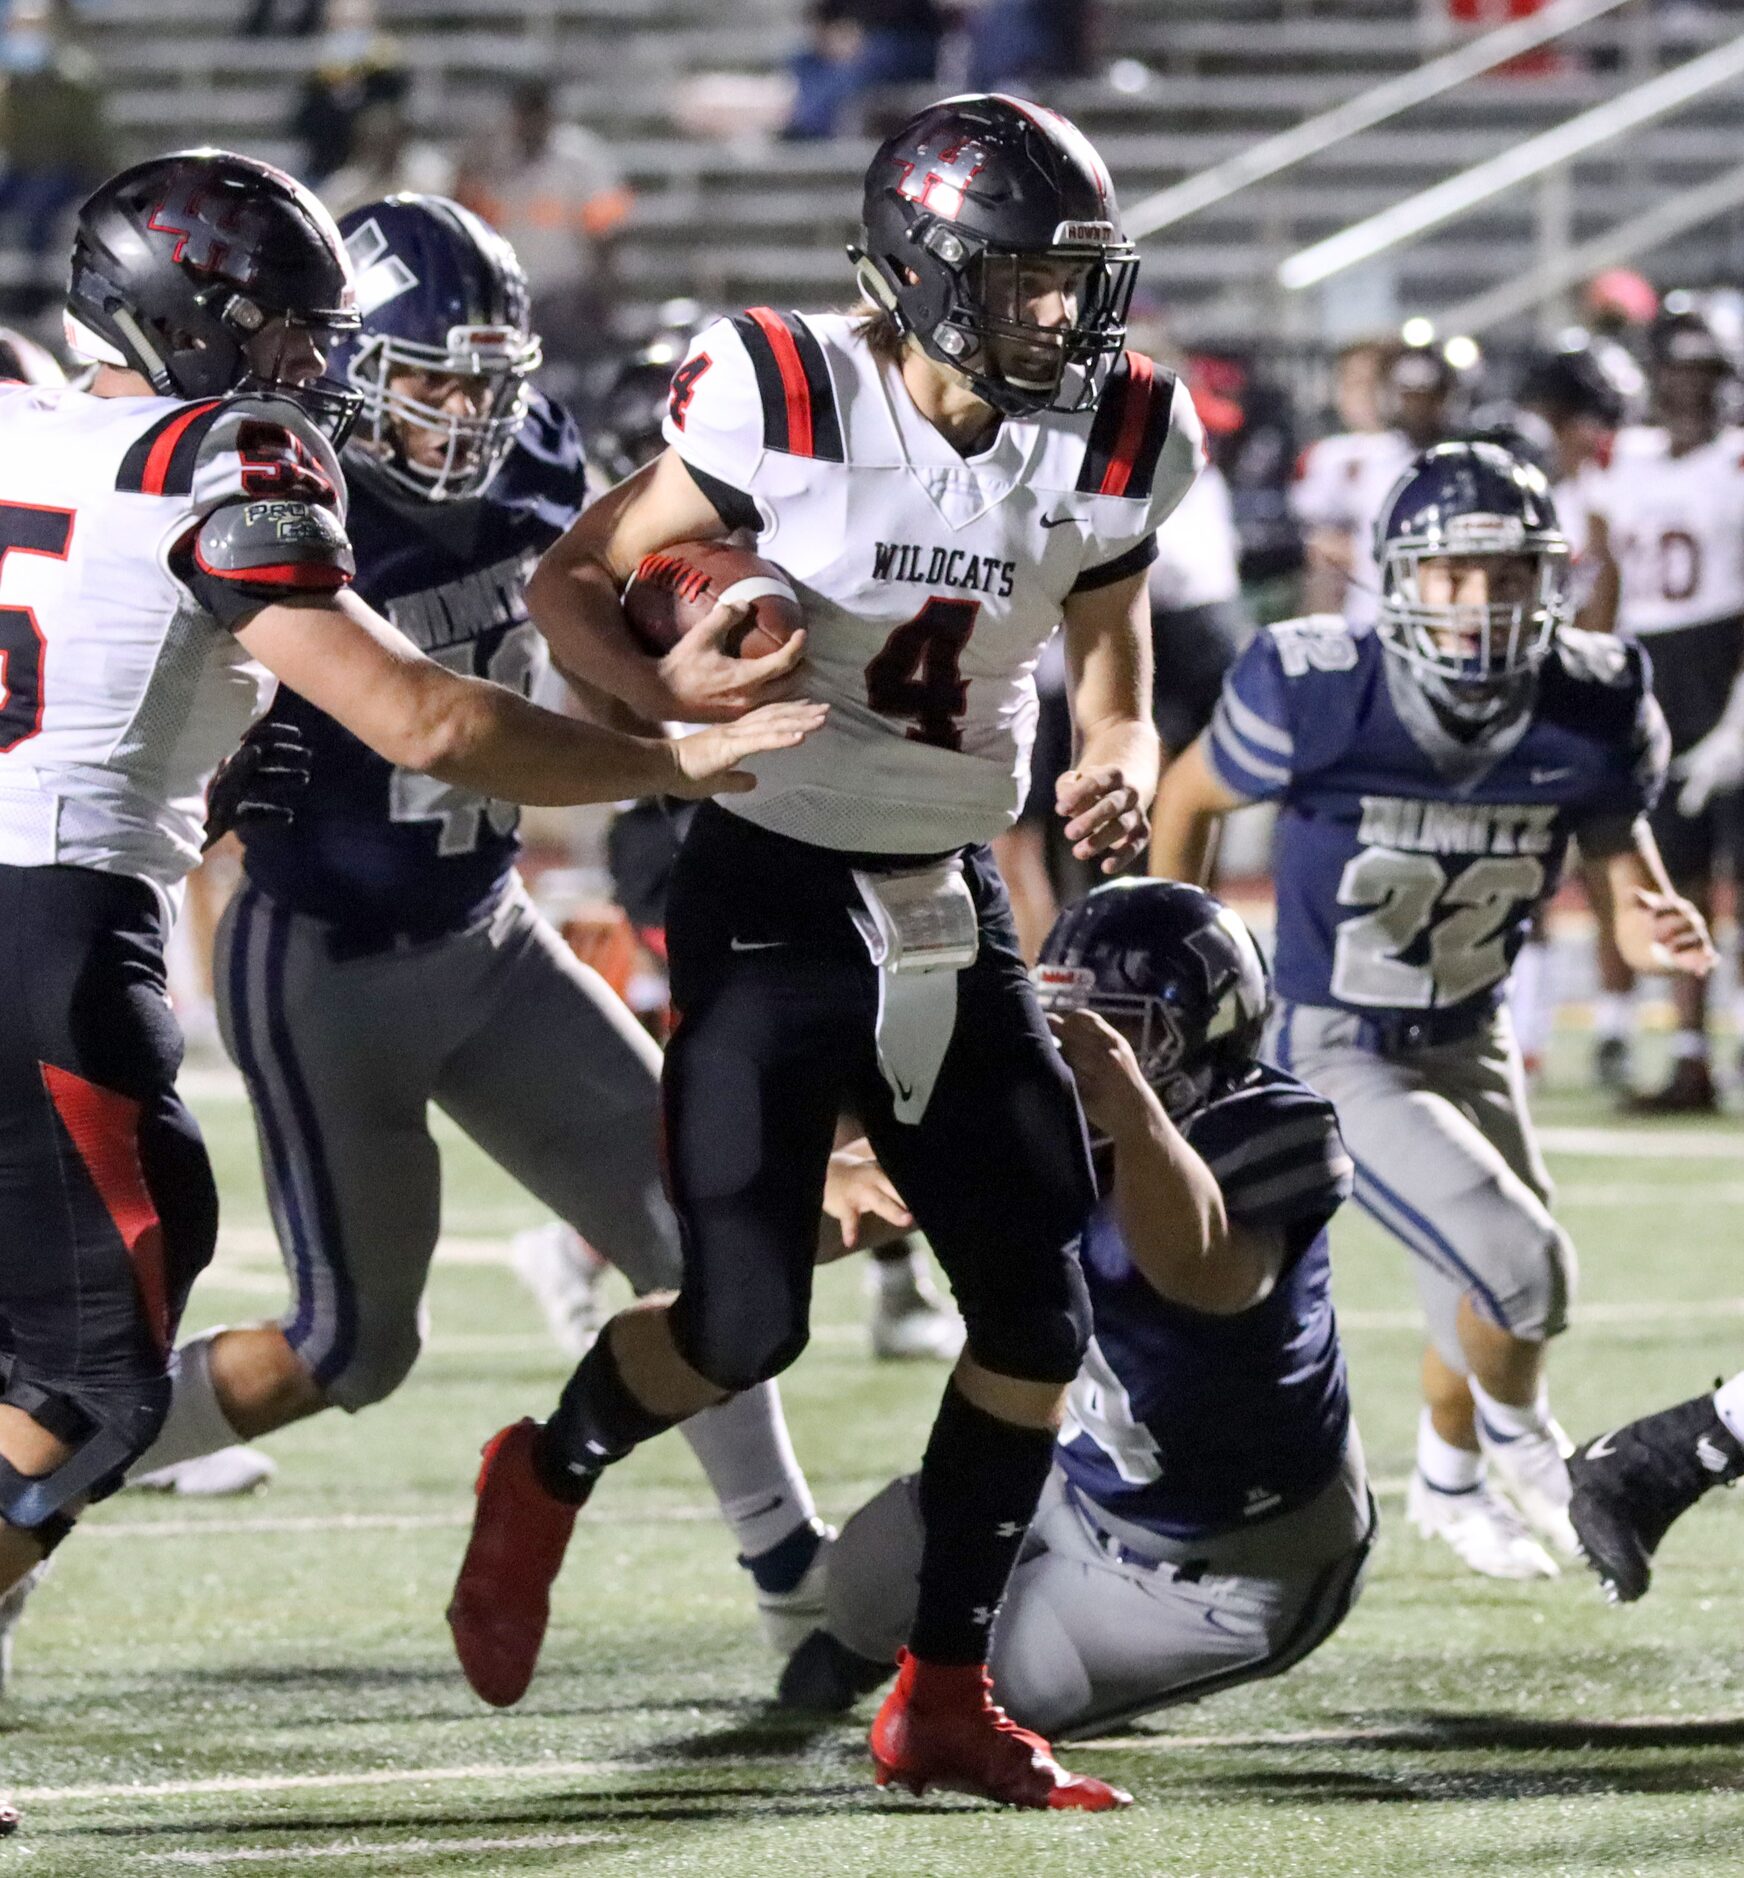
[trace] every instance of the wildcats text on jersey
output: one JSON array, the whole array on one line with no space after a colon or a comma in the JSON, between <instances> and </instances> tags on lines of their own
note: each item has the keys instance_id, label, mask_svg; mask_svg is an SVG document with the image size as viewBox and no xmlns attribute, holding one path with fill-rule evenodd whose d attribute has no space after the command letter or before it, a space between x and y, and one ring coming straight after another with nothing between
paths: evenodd
<instances>
[{"instance_id":1,"label":"wildcats text on jersey","mask_svg":"<svg viewBox=\"0 0 1744 1878\"><path fill-rule=\"evenodd\" d=\"M949 586L971 591L995 593L1003 599L1012 596L1016 574L1016 562L956 549L880 541L874 544L873 578L933 586Z\"/></svg>"}]
</instances>

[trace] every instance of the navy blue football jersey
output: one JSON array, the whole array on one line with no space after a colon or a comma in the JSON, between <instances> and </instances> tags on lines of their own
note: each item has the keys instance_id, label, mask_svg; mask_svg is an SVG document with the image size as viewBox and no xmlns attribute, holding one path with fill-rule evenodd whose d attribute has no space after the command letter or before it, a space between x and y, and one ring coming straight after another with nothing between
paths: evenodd
<instances>
[{"instance_id":1,"label":"navy blue football jersey","mask_svg":"<svg viewBox=\"0 0 1744 1878\"><path fill-rule=\"evenodd\" d=\"M1469 739L1453 735L1404 666L1375 633L1320 615L1260 632L1229 673L1205 746L1213 772L1241 796L1280 804L1273 865L1278 915L1274 967L1278 993L1284 1001L1384 1013L1495 1005L1534 910L1556 887L1571 836L1590 859L1627 847L1634 822L1657 798L1668 758L1663 720L1651 696L1646 657L1632 640L1562 631L1533 682L1530 704Z\"/></svg>"},{"instance_id":2,"label":"navy blue football jersey","mask_svg":"<svg viewBox=\"0 0 1744 1878\"><path fill-rule=\"evenodd\" d=\"M282 686L270 716L296 725L312 751L311 780L293 821L245 830L247 872L255 883L287 906L355 933L433 933L459 926L496 896L518 853L518 808L390 764L294 692ZM350 492L349 528L358 566L355 590L424 651L450 669L529 693L546 666L546 649L526 610L524 587L541 553L565 531L583 504L581 441L572 420L535 392L515 446L486 490L474 499L434 504L394 487L355 449L344 460Z\"/></svg>"},{"instance_id":3,"label":"navy blue football jersey","mask_svg":"<svg viewBox=\"0 0 1744 1878\"><path fill-rule=\"evenodd\" d=\"M1327 1223L1350 1192L1354 1173L1330 1104L1292 1076L1262 1064L1246 1082L1192 1116L1185 1137L1217 1178L1231 1221L1284 1235L1286 1266L1269 1296L1246 1312L1212 1316L1163 1299L1131 1261L1108 1200L1098 1206L1083 1237L1081 1257L1092 1307L1093 1336L1085 1363L1071 1390L1057 1458L1080 1493L1120 1517L1181 1540L1223 1532L1302 1506L1326 1485L1341 1463L1350 1420L1346 1373L1331 1301Z\"/></svg>"}]
</instances>

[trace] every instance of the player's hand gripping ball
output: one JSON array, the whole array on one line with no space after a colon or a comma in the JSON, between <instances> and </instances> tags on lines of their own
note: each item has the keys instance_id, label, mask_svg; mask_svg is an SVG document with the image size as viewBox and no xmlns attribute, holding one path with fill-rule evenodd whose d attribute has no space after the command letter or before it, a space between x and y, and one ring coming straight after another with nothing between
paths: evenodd
<instances>
[{"instance_id":1,"label":"player's hand gripping ball","mask_svg":"<svg viewBox=\"0 0 1744 1878\"><path fill-rule=\"evenodd\" d=\"M759 658L780 650L805 621L790 577L780 567L748 550L722 542L689 541L677 543L644 557L623 596L623 611L633 633L649 655L661 657L720 604L746 607L744 619L722 640L721 653L734 658Z\"/></svg>"}]
</instances>

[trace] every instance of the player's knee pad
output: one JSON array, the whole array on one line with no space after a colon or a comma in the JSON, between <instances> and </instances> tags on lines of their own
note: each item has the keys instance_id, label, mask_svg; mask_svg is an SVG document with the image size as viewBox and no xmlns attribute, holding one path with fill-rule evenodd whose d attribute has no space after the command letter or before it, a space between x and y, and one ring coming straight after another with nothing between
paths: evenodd
<instances>
[{"instance_id":1,"label":"player's knee pad","mask_svg":"<svg viewBox=\"0 0 1744 1878\"><path fill-rule=\"evenodd\" d=\"M155 1441L169 1409L171 1387L168 1374L104 1388L65 1390L37 1384L14 1371L2 1399L72 1450L66 1459L43 1476L28 1476L0 1457L0 1518L9 1526L36 1534L46 1554L65 1537L73 1524L67 1510L76 1502L99 1500L119 1489L127 1470Z\"/></svg>"},{"instance_id":2,"label":"player's knee pad","mask_svg":"<svg viewBox=\"0 0 1744 1878\"><path fill-rule=\"evenodd\" d=\"M797 1360L809 1341L809 1329L803 1322L781 1335L728 1337L696 1333L686 1320L679 1320L675 1309L672 1327L675 1346L685 1362L707 1381L734 1395L775 1377Z\"/></svg>"},{"instance_id":3,"label":"player's knee pad","mask_svg":"<svg viewBox=\"0 0 1744 1878\"><path fill-rule=\"evenodd\" d=\"M1520 1258L1515 1298L1508 1328L1525 1341L1541 1341L1561 1333L1567 1327L1568 1315L1578 1277L1578 1260L1572 1241L1559 1225L1552 1222L1527 1254Z\"/></svg>"},{"instance_id":4,"label":"player's knee pad","mask_svg":"<svg viewBox=\"0 0 1744 1878\"><path fill-rule=\"evenodd\" d=\"M1075 1259L1068 1261L1054 1297L1015 1308L1003 1299L997 1308L981 1302L959 1299L965 1321L967 1350L980 1366L1014 1379L1066 1386L1077 1375L1091 1332L1091 1310L1081 1271Z\"/></svg>"},{"instance_id":5,"label":"player's knee pad","mask_svg":"<svg viewBox=\"0 0 1744 1878\"><path fill-rule=\"evenodd\" d=\"M361 1326L354 1349L339 1370L328 1380L317 1378L328 1402L352 1414L387 1399L403 1383L417 1362L424 1342L424 1325L421 1313L400 1321Z\"/></svg>"}]
</instances>

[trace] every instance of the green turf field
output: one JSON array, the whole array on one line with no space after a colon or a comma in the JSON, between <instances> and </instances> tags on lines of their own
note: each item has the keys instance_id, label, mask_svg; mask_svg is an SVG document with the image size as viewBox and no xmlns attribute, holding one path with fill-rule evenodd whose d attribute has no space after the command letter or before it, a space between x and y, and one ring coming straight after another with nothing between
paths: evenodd
<instances>
[{"instance_id":1,"label":"green turf field","mask_svg":"<svg viewBox=\"0 0 1744 1878\"><path fill-rule=\"evenodd\" d=\"M1672 1535L1650 1600L1612 1611L1583 1576L1533 1588L1480 1581L1403 1528L1417 1341L1403 1255L1354 1214L1338 1234L1340 1294L1360 1419L1388 1518L1367 1594L1340 1636L1287 1680L1227 1694L1075 1753L1083 1767L1132 1787L1138 1807L1112 1819L1013 1816L962 1801L880 1796L862 1746L866 1717L810 1730L783 1723L763 1707L775 1671L755 1632L747 1589L686 1450L666 1440L613 1475L578 1529L539 1679L517 1712L487 1712L460 1680L441 1617L468 1518L471 1467L481 1438L508 1418L550 1403L565 1371L502 1259L502 1237L539 1216L504 1178L460 1146L447 1159L450 1252L436 1268L429 1353L399 1397L353 1422L335 1415L275 1438L280 1479L252 1501L194 1503L127 1494L89 1518L21 1626L15 1689L0 1706L5 1772L27 1811L25 1831L0 1848L0 1872L103 1878L180 1870L394 1874L705 1873L710 1878L960 1873L1162 1878L1649 1876L1711 1878L1744 1866L1744 1496L1714 1496ZM1640 1136L1578 1135L1553 1159L1585 1268L1586 1318L1563 1345L1554 1371L1559 1413L1576 1434L1692 1392L1744 1360L1744 1141L1736 1118L1661 1132L1666 1152L1644 1155ZM918 1455L941 1375L868 1360L856 1270L824 1274L815 1343L786 1383L791 1419L825 1513L838 1516ZM271 1314L282 1297L243 1105L204 1078L199 1091L228 1209L221 1260L196 1293L194 1325ZM1594 1130L1610 1117L1572 1095L1541 1105L1552 1128Z\"/></svg>"}]
</instances>

